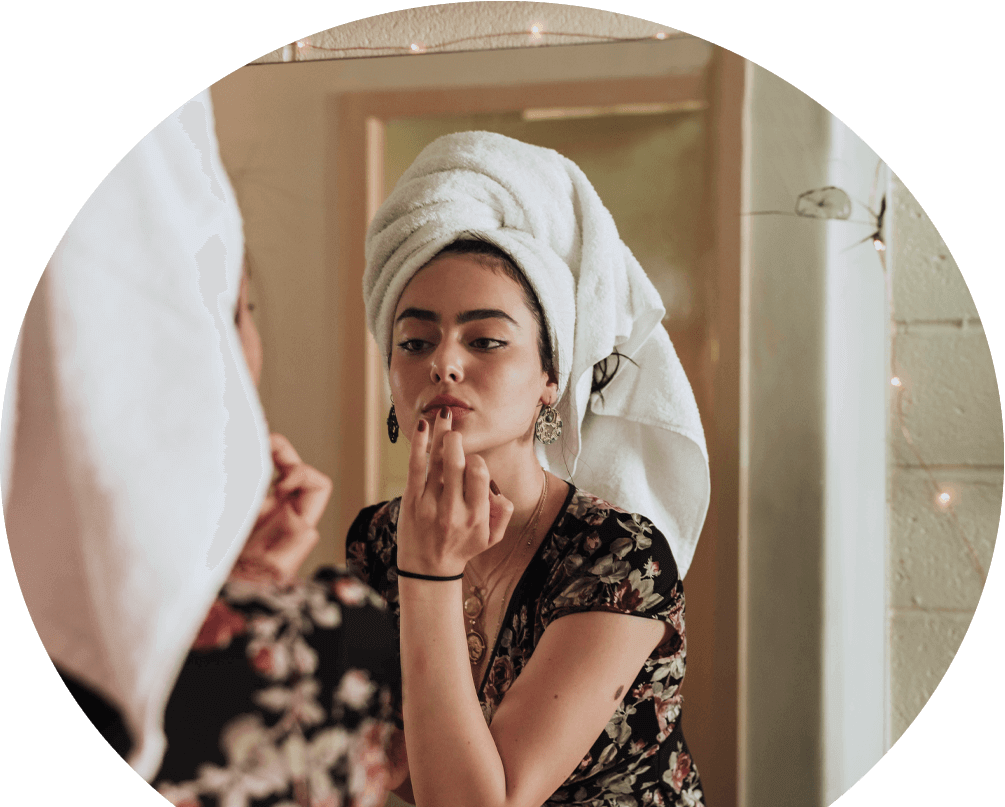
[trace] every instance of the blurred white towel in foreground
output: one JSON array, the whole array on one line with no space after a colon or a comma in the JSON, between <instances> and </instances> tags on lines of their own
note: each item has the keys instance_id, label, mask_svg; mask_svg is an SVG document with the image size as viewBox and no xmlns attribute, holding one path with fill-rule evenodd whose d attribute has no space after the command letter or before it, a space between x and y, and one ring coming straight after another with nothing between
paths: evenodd
<instances>
[{"instance_id":1,"label":"blurred white towel in foreground","mask_svg":"<svg viewBox=\"0 0 1005 807\"><path fill-rule=\"evenodd\" d=\"M57 248L29 307L19 340L19 377L8 381L1 446L14 457L2 457L5 522L18 579L42 643L57 666L105 698L121 712L134 742L130 762L145 779L155 774L163 751L162 714L177 672L205 614L250 531L272 472L266 426L233 323L244 248L240 213L218 152L210 97L207 90L156 126L111 172L81 210Z\"/></svg>"}]
</instances>

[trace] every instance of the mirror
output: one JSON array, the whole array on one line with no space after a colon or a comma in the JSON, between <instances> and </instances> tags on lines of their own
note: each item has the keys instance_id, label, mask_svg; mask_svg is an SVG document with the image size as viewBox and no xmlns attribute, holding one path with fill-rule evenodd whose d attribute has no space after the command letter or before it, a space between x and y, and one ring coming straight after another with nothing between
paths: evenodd
<instances>
[{"instance_id":1,"label":"mirror","mask_svg":"<svg viewBox=\"0 0 1005 807\"><path fill-rule=\"evenodd\" d=\"M737 755L746 769L746 804L831 802L873 764L910 722L944 671L976 604L991 555L1000 504L1002 445L980 440L982 423L1000 435L1000 410L988 348L963 280L908 191L855 135L792 86L727 52L687 36L669 40L249 65L213 86L221 148L241 201L268 359L262 394L274 426L313 450L310 459L338 481L315 562L342 560L344 530L361 505L398 495L408 444L391 446L382 435L389 401L380 357L365 332L359 298L365 223L417 152L440 133L484 128L557 149L581 165L614 215L620 232L660 290L669 310L665 322L691 381L703 416L712 464L713 496L707 521L688 580L688 737L712 803L737 803ZM943 450L927 419L946 406L920 390L942 371L925 365L926 340L951 339L975 371L958 431L972 436L957 457L963 477L930 474ZM945 591L918 549L966 577L966 611L946 611ZM951 334L928 330L932 309L964 327ZM960 494L947 508L936 499L947 485ZM910 244L926 228L924 255ZM933 653L926 659L912 654L920 642ZM937 259L939 281L923 276ZM893 497L888 531L885 489ZM840 184L841 199L820 191Z\"/></svg>"},{"instance_id":2,"label":"mirror","mask_svg":"<svg viewBox=\"0 0 1005 807\"><path fill-rule=\"evenodd\" d=\"M306 458L338 481L317 559L341 559L345 531L361 506L399 495L407 460L407 442L391 446L384 435L389 398L382 363L365 331L359 299L363 266L363 234L369 217L424 145L443 133L468 129L489 129L558 150L581 165L616 219L620 232L667 301L667 326L707 421L714 405L737 410L738 323L723 324L722 297L734 304L739 296L739 245L725 234L739 222L740 108L727 109L715 99L742 84L742 64L697 39L522 50L245 67L213 87L221 148L242 207L267 358L261 393L273 427L316 453ZM724 725L735 725L735 708L716 684L716 658L736 643L737 617L716 620L718 567L735 563L735 551L717 556L719 530L736 532L736 427L713 457L713 508L688 579L690 733L704 757L703 777L731 779L736 746L722 741Z\"/></svg>"}]
</instances>

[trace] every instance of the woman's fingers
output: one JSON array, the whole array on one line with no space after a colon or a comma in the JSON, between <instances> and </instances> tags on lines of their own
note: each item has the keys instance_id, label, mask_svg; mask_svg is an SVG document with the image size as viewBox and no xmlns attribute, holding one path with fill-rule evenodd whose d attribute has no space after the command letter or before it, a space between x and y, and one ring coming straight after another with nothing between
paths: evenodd
<instances>
[{"instance_id":1,"label":"woman's fingers","mask_svg":"<svg viewBox=\"0 0 1005 807\"><path fill-rule=\"evenodd\" d=\"M327 505L333 486L331 479L302 460L287 438L274 432L270 437L273 460L279 476L274 485L274 491L278 500L290 502L298 514L312 526L316 526Z\"/></svg>"},{"instance_id":2,"label":"woman's fingers","mask_svg":"<svg viewBox=\"0 0 1005 807\"><path fill-rule=\"evenodd\" d=\"M464 500L466 505L476 516L480 521L487 521L489 513L490 475L484 459L478 455L471 455L467 460L464 472Z\"/></svg>"},{"instance_id":3,"label":"woman's fingers","mask_svg":"<svg viewBox=\"0 0 1005 807\"><path fill-rule=\"evenodd\" d=\"M452 431L443 435L441 442L441 455L443 486L442 494L440 498L440 514L442 519L448 521L465 507L466 460L463 449L463 441L460 433Z\"/></svg>"},{"instance_id":4,"label":"woman's fingers","mask_svg":"<svg viewBox=\"0 0 1005 807\"><path fill-rule=\"evenodd\" d=\"M272 453L273 461L278 471L282 474L291 470L296 466L302 464L302 460L294 448L291 442L283 435L276 433L270 434L270 444Z\"/></svg>"},{"instance_id":5,"label":"woman's fingers","mask_svg":"<svg viewBox=\"0 0 1005 807\"><path fill-rule=\"evenodd\" d=\"M430 437L429 462L427 478L433 490L438 491L443 482L443 439L446 434L451 431L452 417L449 407L443 407L437 414L432 423L432 431Z\"/></svg>"},{"instance_id":6,"label":"woman's fingers","mask_svg":"<svg viewBox=\"0 0 1005 807\"><path fill-rule=\"evenodd\" d=\"M430 439L430 431L428 422L420 418L412 435L406 484L406 496L421 497L425 487L427 470L427 449Z\"/></svg>"},{"instance_id":7,"label":"woman's fingers","mask_svg":"<svg viewBox=\"0 0 1005 807\"><path fill-rule=\"evenodd\" d=\"M263 502L258 515L254 529L268 518L279 504L279 501L272 488L270 488Z\"/></svg>"},{"instance_id":8,"label":"woman's fingers","mask_svg":"<svg viewBox=\"0 0 1005 807\"><path fill-rule=\"evenodd\" d=\"M287 497L299 514L312 526L316 526L325 509L332 491L332 482L329 477L305 463L301 463L276 482L275 489L277 494L282 497Z\"/></svg>"},{"instance_id":9,"label":"woman's fingers","mask_svg":"<svg viewBox=\"0 0 1005 807\"><path fill-rule=\"evenodd\" d=\"M399 562L406 561L426 569L462 568L466 561L484 550L494 535L501 539L512 512L512 504L496 493L497 504L491 504L489 471L483 458L477 455L465 456L463 436L452 430L452 418L449 408L444 408L430 421L418 421L410 450L409 473L398 526ZM427 467L426 460L427 447L429 452Z\"/></svg>"},{"instance_id":10,"label":"woman's fingers","mask_svg":"<svg viewBox=\"0 0 1005 807\"><path fill-rule=\"evenodd\" d=\"M513 503L504 496L494 482L490 480L488 497L489 505L489 547L501 541L515 509Z\"/></svg>"},{"instance_id":11,"label":"woman's fingers","mask_svg":"<svg viewBox=\"0 0 1005 807\"><path fill-rule=\"evenodd\" d=\"M272 581L281 584L289 584L295 580L299 569L317 543L319 536L317 530L298 515L289 503L283 503L257 524L247 542L231 574L235 578Z\"/></svg>"}]
</instances>

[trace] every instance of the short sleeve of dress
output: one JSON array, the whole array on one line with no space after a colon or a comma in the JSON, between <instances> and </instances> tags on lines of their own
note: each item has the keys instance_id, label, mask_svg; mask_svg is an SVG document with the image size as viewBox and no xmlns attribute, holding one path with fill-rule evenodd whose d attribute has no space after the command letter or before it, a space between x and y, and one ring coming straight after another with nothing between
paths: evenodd
<instances>
[{"instance_id":1,"label":"short sleeve of dress","mask_svg":"<svg viewBox=\"0 0 1005 807\"><path fill-rule=\"evenodd\" d=\"M386 564L381 560L379 548L373 538L371 527L375 527L374 516L387 502L367 507L360 511L350 527L346 537L346 560L348 569L363 582L377 590L382 590L378 582L386 578Z\"/></svg>"},{"instance_id":2,"label":"short sleeve of dress","mask_svg":"<svg viewBox=\"0 0 1005 807\"><path fill-rule=\"evenodd\" d=\"M683 634L683 592L675 560L665 538L645 516L625 512L589 494L577 491L560 522L556 524L549 564L554 571L550 576L544 593L541 617L544 626L561 617L576 612L597 611L621 613L668 622Z\"/></svg>"},{"instance_id":3,"label":"short sleeve of dress","mask_svg":"<svg viewBox=\"0 0 1005 807\"><path fill-rule=\"evenodd\" d=\"M347 568L382 596L389 606L397 624L397 560L396 527L400 504L400 497L362 509L346 534Z\"/></svg>"}]
</instances>

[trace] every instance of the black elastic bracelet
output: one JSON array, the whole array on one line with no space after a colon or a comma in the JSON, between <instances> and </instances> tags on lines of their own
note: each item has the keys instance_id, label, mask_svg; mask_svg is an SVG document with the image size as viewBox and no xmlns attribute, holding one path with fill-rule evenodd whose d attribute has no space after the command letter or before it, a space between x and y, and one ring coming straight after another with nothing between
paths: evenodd
<instances>
[{"instance_id":1,"label":"black elastic bracelet","mask_svg":"<svg viewBox=\"0 0 1005 807\"><path fill-rule=\"evenodd\" d=\"M399 568L396 573L401 577L432 581L451 581L463 579L463 573L453 576L440 576L430 575L408 572Z\"/></svg>"}]
</instances>

